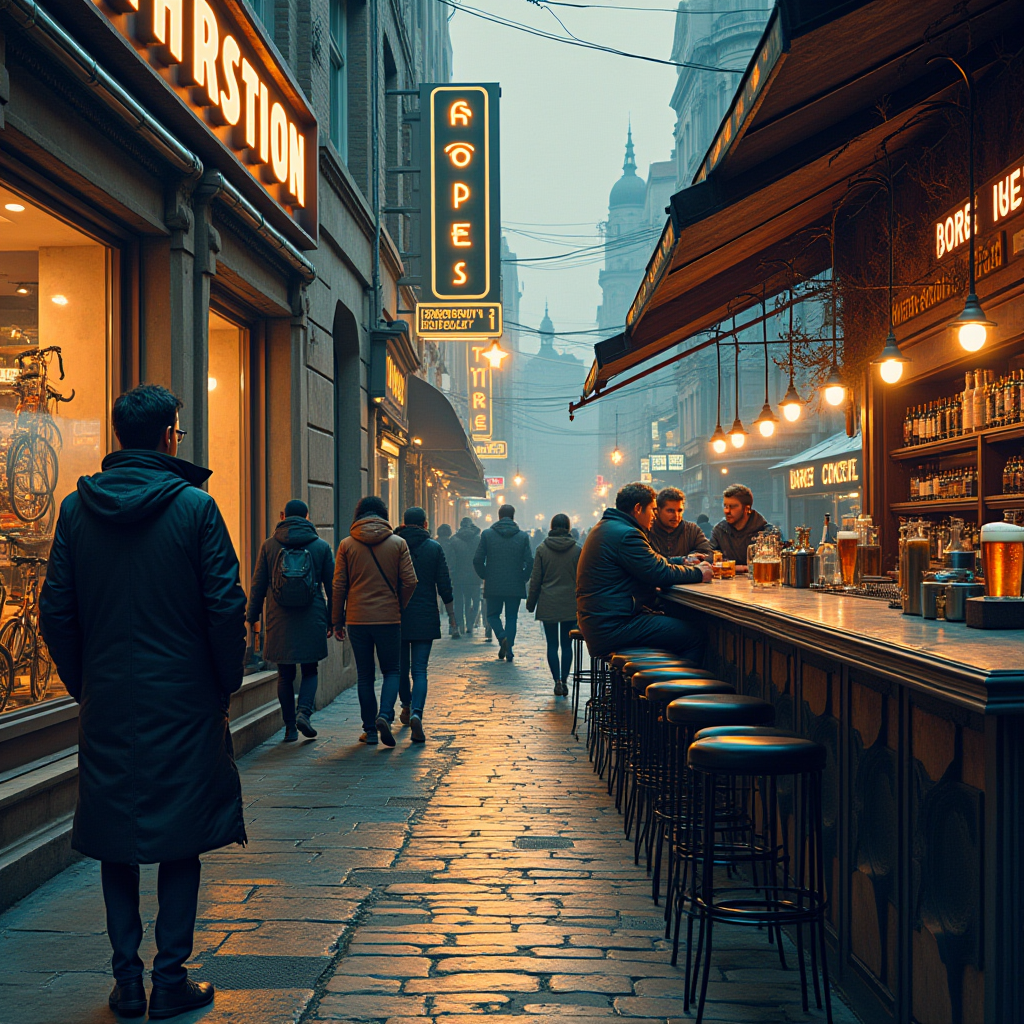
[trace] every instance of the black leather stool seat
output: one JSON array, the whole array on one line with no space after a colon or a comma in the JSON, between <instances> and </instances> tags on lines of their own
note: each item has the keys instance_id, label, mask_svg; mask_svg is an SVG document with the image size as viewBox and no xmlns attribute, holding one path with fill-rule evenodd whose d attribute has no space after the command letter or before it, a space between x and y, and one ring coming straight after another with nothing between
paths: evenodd
<instances>
[{"instance_id":1,"label":"black leather stool seat","mask_svg":"<svg viewBox=\"0 0 1024 1024\"><path fill-rule=\"evenodd\" d=\"M733 693L733 687L729 684L709 678L701 679L690 678L677 680L663 680L650 683L644 691L647 701L667 703L678 698L708 694L723 693Z\"/></svg>"},{"instance_id":2,"label":"black leather stool seat","mask_svg":"<svg viewBox=\"0 0 1024 1024\"><path fill-rule=\"evenodd\" d=\"M823 745L799 736L762 734L752 732L745 735L717 736L698 740L689 746L688 763L691 769L728 775L769 775L800 774L823 771L826 763L826 749Z\"/></svg>"},{"instance_id":3,"label":"black leather stool seat","mask_svg":"<svg viewBox=\"0 0 1024 1024\"><path fill-rule=\"evenodd\" d=\"M652 668L645 668L632 674L631 681L633 689L641 693L645 692L647 686L654 682L685 680L691 679L700 680L714 679L709 670L698 668L691 668L687 664L680 665L662 665ZM729 690L719 692L733 692L731 685Z\"/></svg>"},{"instance_id":4,"label":"black leather stool seat","mask_svg":"<svg viewBox=\"0 0 1024 1024\"><path fill-rule=\"evenodd\" d=\"M584 636L581 630L577 628L570 629L570 640L583 640Z\"/></svg>"},{"instance_id":5,"label":"black leather stool seat","mask_svg":"<svg viewBox=\"0 0 1024 1024\"><path fill-rule=\"evenodd\" d=\"M609 655L605 659L613 670L620 670L625 663L631 660L648 657L674 658L678 657L673 652L649 648L615 652Z\"/></svg>"},{"instance_id":6,"label":"black leather stool seat","mask_svg":"<svg viewBox=\"0 0 1024 1024\"><path fill-rule=\"evenodd\" d=\"M648 657L644 656L626 661L620 668L623 675L628 678L637 672L647 668L674 667L686 669L695 667L694 663L678 656L654 656Z\"/></svg>"},{"instance_id":7,"label":"black leather stool seat","mask_svg":"<svg viewBox=\"0 0 1024 1024\"><path fill-rule=\"evenodd\" d=\"M799 734L789 730L773 726L739 725L723 725L700 729L694 736L695 740L699 739L734 735L739 736L758 735L799 738Z\"/></svg>"},{"instance_id":8,"label":"black leather stool seat","mask_svg":"<svg viewBox=\"0 0 1024 1024\"><path fill-rule=\"evenodd\" d=\"M684 698L674 701L668 705L666 712L668 720L676 724L689 726L697 730L711 726L726 725L768 725L774 721L774 706L759 698L738 694L709 694L702 697Z\"/></svg>"}]
</instances>

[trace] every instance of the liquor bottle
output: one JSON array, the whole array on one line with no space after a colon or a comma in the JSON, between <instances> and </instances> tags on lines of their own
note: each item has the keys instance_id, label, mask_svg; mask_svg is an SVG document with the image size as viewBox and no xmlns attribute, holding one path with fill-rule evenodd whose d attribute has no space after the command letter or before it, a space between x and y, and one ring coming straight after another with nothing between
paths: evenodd
<instances>
[{"instance_id":1,"label":"liquor bottle","mask_svg":"<svg viewBox=\"0 0 1024 1024\"><path fill-rule=\"evenodd\" d=\"M973 406L974 374L969 370L965 375L965 388L962 394L962 407L963 429L966 434L974 431Z\"/></svg>"},{"instance_id":2,"label":"liquor bottle","mask_svg":"<svg viewBox=\"0 0 1024 1024\"><path fill-rule=\"evenodd\" d=\"M983 430L987 427L986 402L986 393L987 387L984 377L984 371L976 371L982 377L974 389L974 428L976 432Z\"/></svg>"},{"instance_id":3,"label":"liquor bottle","mask_svg":"<svg viewBox=\"0 0 1024 1024\"><path fill-rule=\"evenodd\" d=\"M841 578L836 547L830 536L830 516L827 512L824 517L824 524L822 538L817 550L819 569L819 584L825 586L834 586L838 575L840 583Z\"/></svg>"}]
</instances>

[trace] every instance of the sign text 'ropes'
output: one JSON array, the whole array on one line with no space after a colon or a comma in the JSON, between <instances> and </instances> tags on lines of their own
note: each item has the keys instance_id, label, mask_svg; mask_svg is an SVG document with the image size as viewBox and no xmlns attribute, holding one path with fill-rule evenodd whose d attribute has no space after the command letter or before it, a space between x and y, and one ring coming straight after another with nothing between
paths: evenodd
<instances>
[{"instance_id":1,"label":"sign text 'ropes'","mask_svg":"<svg viewBox=\"0 0 1024 1024\"><path fill-rule=\"evenodd\" d=\"M211 132L246 165L265 190L309 232L307 207L316 205L317 130L314 117L283 71L262 56L270 53L242 7L227 0L95 0L98 7L167 82L183 102L201 118Z\"/></svg>"}]
</instances>

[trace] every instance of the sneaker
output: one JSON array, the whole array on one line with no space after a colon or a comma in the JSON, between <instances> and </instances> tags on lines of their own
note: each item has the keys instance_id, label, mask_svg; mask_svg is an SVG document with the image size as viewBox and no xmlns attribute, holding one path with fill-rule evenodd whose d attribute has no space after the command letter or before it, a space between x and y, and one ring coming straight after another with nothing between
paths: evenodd
<instances>
[{"instance_id":1,"label":"sneaker","mask_svg":"<svg viewBox=\"0 0 1024 1024\"><path fill-rule=\"evenodd\" d=\"M506 637L499 640L499 647L497 656L498 660L503 660L506 656L508 652L507 641L507 637Z\"/></svg>"},{"instance_id":2,"label":"sneaker","mask_svg":"<svg viewBox=\"0 0 1024 1024\"><path fill-rule=\"evenodd\" d=\"M285 734L282 742L292 742L297 741L298 737L297 728L293 725L285 726Z\"/></svg>"},{"instance_id":3,"label":"sneaker","mask_svg":"<svg viewBox=\"0 0 1024 1024\"><path fill-rule=\"evenodd\" d=\"M408 705L403 705L399 716L400 722L404 726L410 725L410 709Z\"/></svg>"},{"instance_id":4,"label":"sneaker","mask_svg":"<svg viewBox=\"0 0 1024 1024\"><path fill-rule=\"evenodd\" d=\"M411 740L414 742L425 742L425 737L421 717L419 713L413 713L410 718Z\"/></svg>"},{"instance_id":5,"label":"sneaker","mask_svg":"<svg viewBox=\"0 0 1024 1024\"><path fill-rule=\"evenodd\" d=\"M368 745L376 745L378 742L378 734L375 732L364 732L359 736L359 741Z\"/></svg>"},{"instance_id":6,"label":"sneaker","mask_svg":"<svg viewBox=\"0 0 1024 1024\"><path fill-rule=\"evenodd\" d=\"M306 738L313 738L317 736L317 730L311 724L308 712L299 712L296 719L296 727Z\"/></svg>"},{"instance_id":7,"label":"sneaker","mask_svg":"<svg viewBox=\"0 0 1024 1024\"><path fill-rule=\"evenodd\" d=\"M381 742L388 747L395 747L395 740L391 730L391 725L384 717L380 716L376 719L376 728Z\"/></svg>"},{"instance_id":8,"label":"sneaker","mask_svg":"<svg viewBox=\"0 0 1024 1024\"><path fill-rule=\"evenodd\" d=\"M138 1017L146 1014L147 1000L142 977L122 983L115 983L108 999L109 1008L121 1017Z\"/></svg>"},{"instance_id":9,"label":"sneaker","mask_svg":"<svg viewBox=\"0 0 1024 1024\"><path fill-rule=\"evenodd\" d=\"M209 982L195 982L187 978L177 985L165 987L153 984L149 1007L149 1016L150 1020L174 1017L207 1005L213 1002L215 991L214 985Z\"/></svg>"}]
</instances>

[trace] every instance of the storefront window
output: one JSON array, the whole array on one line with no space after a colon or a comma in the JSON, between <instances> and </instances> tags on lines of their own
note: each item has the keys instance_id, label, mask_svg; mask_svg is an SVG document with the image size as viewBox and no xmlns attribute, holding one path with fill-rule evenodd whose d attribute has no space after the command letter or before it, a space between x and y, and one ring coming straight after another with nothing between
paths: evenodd
<instances>
[{"instance_id":1,"label":"storefront window","mask_svg":"<svg viewBox=\"0 0 1024 1024\"><path fill-rule=\"evenodd\" d=\"M109 447L111 266L116 254L74 227L0 184L0 712L8 713L64 694L38 631L38 600L60 501L75 488L79 476L96 473Z\"/></svg>"},{"instance_id":2,"label":"storefront window","mask_svg":"<svg viewBox=\"0 0 1024 1024\"><path fill-rule=\"evenodd\" d=\"M244 328L211 309L209 316L208 408L209 412L209 467L213 473L208 486L209 492L216 500L239 558L245 584L248 564L248 498L249 436L247 419L246 368L249 332Z\"/></svg>"},{"instance_id":3,"label":"storefront window","mask_svg":"<svg viewBox=\"0 0 1024 1024\"><path fill-rule=\"evenodd\" d=\"M399 495L398 466L398 458L378 449L377 456L377 466L378 494L384 501L388 508L390 521L396 524L401 522L401 511L398 507Z\"/></svg>"}]
</instances>

